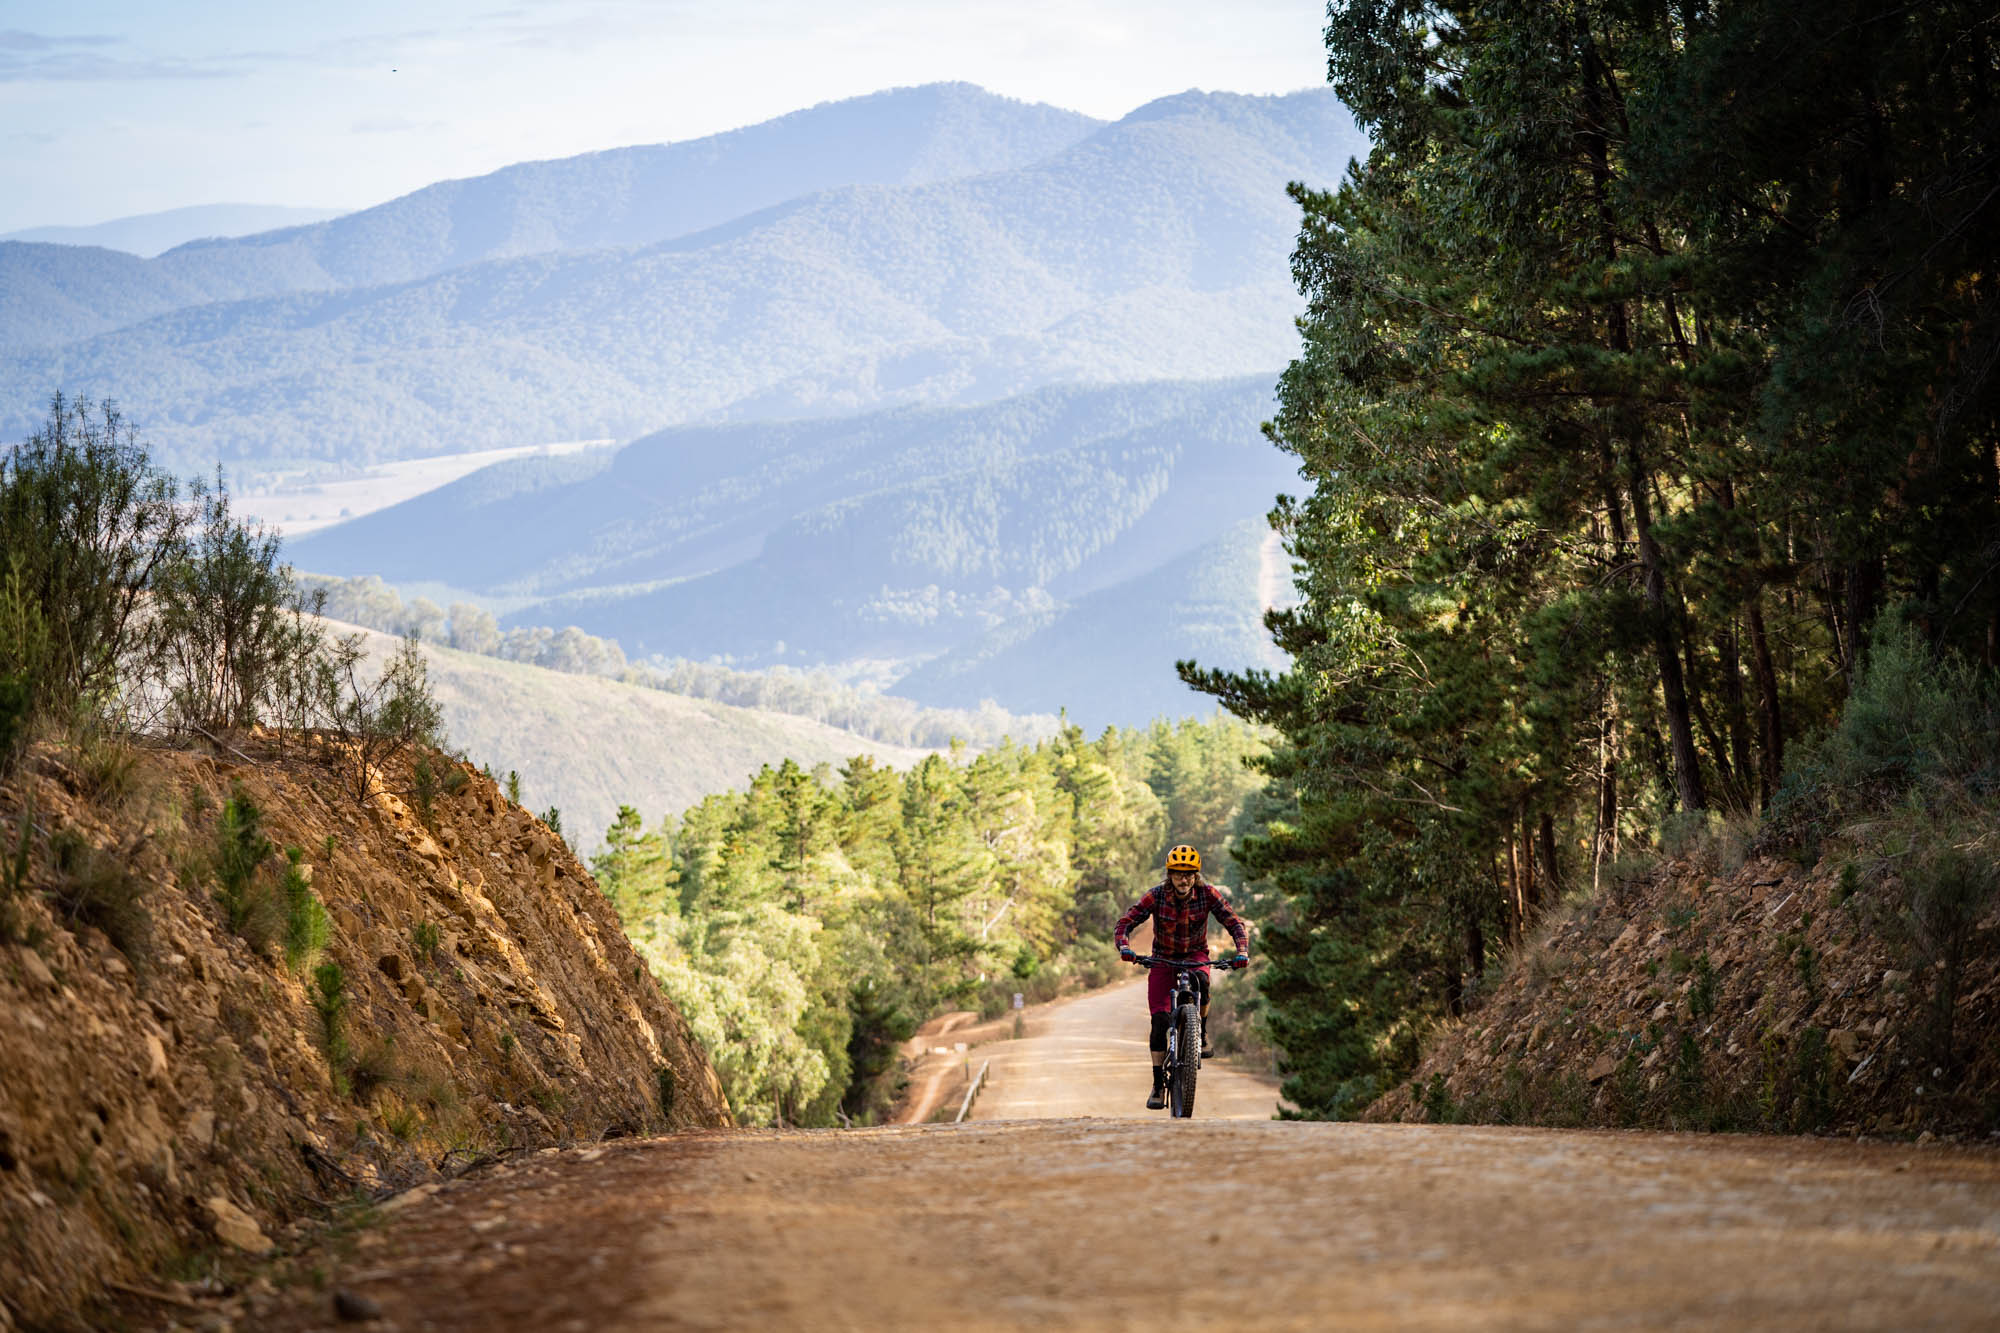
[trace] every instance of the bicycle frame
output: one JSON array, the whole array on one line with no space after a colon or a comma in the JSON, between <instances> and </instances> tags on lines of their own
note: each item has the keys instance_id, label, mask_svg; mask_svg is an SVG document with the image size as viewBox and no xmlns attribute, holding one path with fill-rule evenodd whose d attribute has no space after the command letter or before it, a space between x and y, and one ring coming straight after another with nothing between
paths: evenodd
<instances>
[{"instance_id":1,"label":"bicycle frame","mask_svg":"<svg viewBox=\"0 0 2000 1333\"><path fill-rule=\"evenodd\" d=\"M1215 967L1231 971L1231 964L1208 961L1193 962L1141 956L1134 961L1146 967L1167 967L1175 970L1170 1009L1173 1019L1167 1029L1166 1050L1161 1067L1169 1095L1170 1115L1175 1118L1192 1118L1197 1071L1201 1064L1202 1025L1200 989L1193 975L1202 968Z\"/></svg>"}]
</instances>

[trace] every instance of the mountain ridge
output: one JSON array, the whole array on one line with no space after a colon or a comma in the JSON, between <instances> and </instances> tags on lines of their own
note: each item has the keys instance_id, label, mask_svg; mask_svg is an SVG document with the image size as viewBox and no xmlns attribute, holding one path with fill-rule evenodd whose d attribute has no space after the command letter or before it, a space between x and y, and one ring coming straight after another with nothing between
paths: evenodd
<instances>
[{"instance_id":1,"label":"mountain ridge","mask_svg":"<svg viewBox=\"0 0 2000 1333\"><path fill-rule=\"evenodd\" d=\"M1102 124L1079 113L1003 97L968 84L931 84L828 102L735 130L680 142L629 146L515 164L475 176L437 182L380 204L309 224L281 227L245 236L191 240L168 250L137 271L142 288L122 301L107 293L85 319L74 311L62 326L95 336L185 306L406 283L495 258L645 245L714 226L796 196L861 181L917 182L983 172L1036 159ZM83 254L8 255L0 244L0 277L61 288L92 286L91 271L105 261ZM10 318L0 306L0 348L48 345L27 312ZM161 305L148 291L186 293L178 305Z\"/></svg>"},{"instance_id":2,"label":"mountain ridge","mask_svg":"<svg viewBox=\"0 0 2000 1333\"><path fill-rule=\"evenodd\" d=\"M153 258L178 246L200 239L237 237L282 228L304 226L343 215L351 210L323 208L233 203L192 205L111 219L95 224L34 226L0 235L0 242L21 242L93 247L121 251L142 258Z\"/></svg>"},{"instance_id":3,"label":"mountain ridge","mask_svg":"<svg viewBox=\"0 0 2000 1333\"><path fill-rule=\"evenodd\" d=\"M569 438L629 437L671 422L831 415L901 402L979 402L1058 382L1217 377L1282 365L1294 348L1289 255L1297 224L1282 189L1290 179L1336 175L1363 140L1330 92L1275 98L1183 94L1134 122L1109 125L1029 167L919 186L852 185L795 200L692 251L683 243L493 260L402 285L261 299L176 312L55 350L0 357L0 380L21 395L59 381L78 393L114 386L168 451L190 460L397 456Z\"/></svg>"}]
</instances>

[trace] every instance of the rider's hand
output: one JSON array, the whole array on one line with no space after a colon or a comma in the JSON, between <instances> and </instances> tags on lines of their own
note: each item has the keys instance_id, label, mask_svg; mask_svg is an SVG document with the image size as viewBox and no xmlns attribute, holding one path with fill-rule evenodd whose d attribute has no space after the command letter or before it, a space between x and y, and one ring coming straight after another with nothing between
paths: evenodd
<instances>
[{"instance_id":1,"label":"rider's hand","mask_svg":"<svg viewBox=\"0 0 2000 1333\"><path fill-rule=\"evenodd\" d=\"M1129 963L1136 963L1138 960L1136 952L1129 948L1121 948L1119 951L1121 959Z\"/></svg>"},{"instance_id":2,"label":"rider's hand","mask_svg":"<svg viewBox=\"0 0 2000 1333\"><path fill-rule=\"evenodd\" d=\"M1231 961L1230 967L1238 970L1247 968L1249 960L1247 952L1239 952Z\"/></svg>"}]
</instances>

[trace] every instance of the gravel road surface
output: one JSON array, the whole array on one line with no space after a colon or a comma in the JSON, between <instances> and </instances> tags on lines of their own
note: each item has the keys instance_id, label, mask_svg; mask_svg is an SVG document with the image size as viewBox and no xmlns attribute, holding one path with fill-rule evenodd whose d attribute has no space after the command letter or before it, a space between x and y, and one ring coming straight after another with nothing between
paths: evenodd
<instances>
[{"instance_id":1,"label":"gravel road surface","mask_svg":"<svg viewBox=\"0 0 2000 1333\"><path fill-rule=\"evenodd\" d=\"M1167 1117L1167 1111L1148 1112L1143 1105L1150 1086L1145 977L1032 1011L1025 1038L981 1046L973 1060L992 1059L989 1084L976 1101L971 1119L986 1120L1092 1116L1127 1118ZM1277 1082L1238 1072L1211 1060L1199 1072L1195 1105L1196 1118L1268 1120L1277 1108ZM1241 978L1219 973L1214 985L1241 984Z\"/></svg>"},{"instance_id":2,"label":"gravel road surface","mask_svg":"<svg viewBox=\"0 0 2000 1333\"><path fill-rule=\"evenodd\" d=\"M484 1170L300 1261L322 1278L248 1312L255 1328L335 1328L334 1290L380 1306L379 1333L432 1329L627 1330L1137 1329L1205 1324L1261 1329L1992 1329L2000 1326L2000 1154L1985 1150L1799 1139L1272 1121L1273 1085L1208 1064L1192 1121L1146 1112L1143 994L1130 984L1029 1013L1027 1038L985 1045L995 1072L971 1122L855 1131L708 1132L539 1155Z\"/></svg>"},{"instance_id":3,"label":"gravel road surface","mask_svg":"<svg viewBox=\"0 0 2000 1333\"><path fill-rule=\"evenodd\" d=\"M2000 1161L1990 1152L1829 1141L1518 1129L1159 1119L1022 1120L855 1131L707 1132L528 1159L455 1184L363 1234L345 1258L308 1256L331 1273L328 1287L251 1317L255 1328L335 1327L330 1294L336 1286L380 1303L378 1330L529 1329L542 1333L611 1329L1133 1329L1204 1324L1263 1329L1506 1328L1993 1329L2000 1306Z\"/></svg>"}]
</instances>

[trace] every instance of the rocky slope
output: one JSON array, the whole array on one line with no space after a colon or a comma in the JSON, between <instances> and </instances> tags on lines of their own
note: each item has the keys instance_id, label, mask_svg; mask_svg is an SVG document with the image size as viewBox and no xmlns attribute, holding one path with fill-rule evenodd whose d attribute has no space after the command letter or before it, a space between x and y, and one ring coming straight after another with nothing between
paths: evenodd
<instances>
[{"instance_id":1,"label":"rocky slope","mask_svg":"<svg viewBox=\"0 0 2000 1333\"><path fill-rule=\"evenodd\" d=\"M1563 910L1514 957L1499 985L1467 1017L1436 1032L1414 1077L1372 1104L1365 1118L1749 1130L1986 1136L2000 1130L2000 924L1990 912L1966 923L1955 962L1938 954L1936 932L1920 929L1894 879L1878 883L1831 857L1809 872L1785 860L1753 859L1732 870L1712 850L1669 861L1588 903Z\"/></svg>"},{"instance_id":2,"label":"rocky slope","mask_svg":"<svg viewBox=\"0 0 2000 1333\"><path fill-rule=\"evenodd\" d=\"M332 755L251 740L210 753L90 746L33 750L0 789L8 879L0 889L0 1327L88 1325L108 1289L164 1291L285 1245L332 1205L431 1181L507 1151L728 1122L725 1100L707 1060L645 972L599 891L563 843L474 772L432 758L444 776L422 819L408 760L369 773L368 798L356 799L353 765ZM328 913L323 952L288 965L269 905L232 930L217 891L226 858L225 802L254 802L272 848L256 859L251 899L279 905L288 848Z\"/></svg>"}]
</instances>

